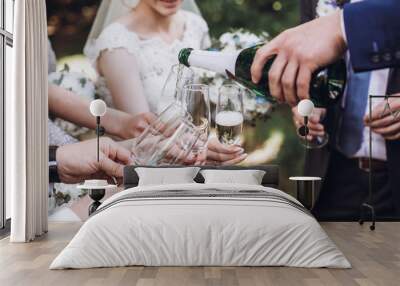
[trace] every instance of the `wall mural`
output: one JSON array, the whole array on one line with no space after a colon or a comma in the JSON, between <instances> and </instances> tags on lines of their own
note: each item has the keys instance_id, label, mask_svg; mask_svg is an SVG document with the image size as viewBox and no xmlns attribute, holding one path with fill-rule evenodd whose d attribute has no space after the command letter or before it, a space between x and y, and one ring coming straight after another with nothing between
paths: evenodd
<instances>
[{"instance_id":1,"label":"wall mural","mask_svg":"<svg viewBox=\"0 0 400 286\"><path fill-rule=\"evenodd\" d=\"M177 23L171 30L150 31L139 23L140 16L131 6L146 2L163 15L169 12L158 6L158 1L47 0L49 48L49 142L53 145L61 145L95 138L96 119L88 112L90 100L101 99L108 105L107 113L102 119L105 136L129 148L134 164L240 164L246 166L265 164L278 164L280 168L280 189L292 194L296 191L295 183L288 178L305 175L323 178L321 202L316 205L316 216L322 219L340 218L357 219L359 210L358 197L366 198L367 193L348 198L352 205L338 204L329 209L330 202L342 202L335 197L346 196L353 189L352 178L338 178L334 170L345 170L355 160L361 172L357 182L357 190L367 178L368 166L364 165L369 155L366 136L369 126L376 133L379 149L374 151L374 166L386 166L385 140L399 140L397 124L381 129L374 124L388 123L387 115L391 114L394 123L400 121L400 105L397 99L392 101L388 98L374 105L374 111L380 113L370 122L360 102L353 101L356 96L343 97L346 79L348 89L353 88L351 93L369 92L384 94L390 82L388 69L370 73L354 74L344 58L315 74L311 81L310 97L317 106L310 115L293 108L270 101L264 88L267 79L262 77L260 85L251 84L248 71L259 43L267 42L287 28L315 17L323 17L342 8L342 1L312 1L281 1L277 0L237 1L196 1L183 1L182 10L173 12ZM50 185L50 219L79 220L87 218L87 207L92 203L86 191L78 188L76 184L58 184ZM168 150L156 150L157 144L141 134L150 123L162 137L154 120L158 116L170 121L170 114L180 114L186 126L169 139L173 140L170 146L184 146L186 154ZM180 111L171 103L179 101L185 110ZM366 90L351 84L365 82ZM388 205L384 204L383 212L390 214ZM65 106L81 106L82 108L65 108ZM348 129L352 122L359 124ZM236 70L234 74L224 66ZM172 126L180 121L171 121ZM233 62L229 55L235 55Z\"/></svg>"}]
</instances>

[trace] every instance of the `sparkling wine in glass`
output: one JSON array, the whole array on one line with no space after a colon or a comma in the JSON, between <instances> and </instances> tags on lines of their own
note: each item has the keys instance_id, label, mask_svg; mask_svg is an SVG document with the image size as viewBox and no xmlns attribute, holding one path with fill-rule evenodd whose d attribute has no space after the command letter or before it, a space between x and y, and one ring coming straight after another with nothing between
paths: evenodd
<instances>
[{"instance_id":1,"label":"sparkling wine in glass","mask_svg":"<svg viewBox=\"0 0 400 286\"><path fill-rule=\"evenodd\" d=\"M205 162L207 153L207 143L208 141L211 117L210 107L209 92L209 86L202 84L190 84L184 86L182 94L182 105L186 107L186 110L191 116L194 124L201 134L192 152L193 157L197 158L196 163Z\"/></svg>"},{"instance_id":2,"label":"sparkling wine in glass","mask_svg":"<svg viewBox=\"0 0 400 286\"><path fill-rule=\"evenodd\" d=\"M223 144L230 145L240 144L240 140L242 132L244 119L243 112L243 103L242 94L243 90L239 86L231 84L223 85L219 90L218 100L216 109L216 116L215 120L218 140Z\"/></svg>"}]
</instances>

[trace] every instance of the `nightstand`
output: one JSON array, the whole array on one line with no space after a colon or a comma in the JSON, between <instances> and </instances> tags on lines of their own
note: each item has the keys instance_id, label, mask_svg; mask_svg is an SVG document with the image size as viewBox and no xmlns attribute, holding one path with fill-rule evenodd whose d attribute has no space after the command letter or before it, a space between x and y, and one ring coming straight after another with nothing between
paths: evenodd
<instances>
[{"instance_id":1,"label":"nightstand","mask_svg":"<svg viewBox=\"0 0 400 286\"><path fill-rule=\"evenodd\" d=\"M308 210L312 210L317 199L319 194L319 190L316 187L317 183L322 180L321 179L320 177L306 177L302 176L304 177L290 177L289 180L297 182L296 183L296 197Z\"/></svg>"}]
</instances>

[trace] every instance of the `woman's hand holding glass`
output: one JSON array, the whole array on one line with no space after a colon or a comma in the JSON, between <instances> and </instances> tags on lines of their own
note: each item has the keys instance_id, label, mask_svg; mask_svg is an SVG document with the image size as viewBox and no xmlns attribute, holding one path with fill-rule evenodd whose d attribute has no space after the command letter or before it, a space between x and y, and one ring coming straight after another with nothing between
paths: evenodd
<instances>
[{"instance_id":1,"label":"woman's hand holding glass","mask_svg":"<svg viewBox=\"0 0 400 286\"><path fill-rule=\"evenodd\" d=\"M241 146L237 145L228 145L220 143L217 137L211 137L208 143L207 162L205 163L212 165L234 165L239 163L243 161L247 158L247 154Z\"/></svg>"},{"instance_id":2,"label":"woman's hand holding glass","mask_svg":"<svg viewBox=\"0 0 400 286\"><path fill-rule=\"evenodd\" d=\"M189 153L198 140L200 133L192 122L191 116L180 103L174 102L161 113L156 120L149 125L142 134L132 141L131 151L136 164L141 165L180 164L186 163L187 158L191 158Z\"/></svg>"},{"instance_id":3,"label":"woman's hand holding glass","mask_svg":"<svg viewBox=\"0 0 400 286\"><path fill-rule=\"evenodd\" d=\"M118 131L116 134L122 139L129 139L138 137L143 131L157 119L156 115L150 112L142 113L134 116L126 113L121 112L121 116L117 117L117 118L113 124ZM107 127L106 130L107 132Z\"/></svg>"},{"instance_id":4,"label":"woman's hand holding glass","mask_svg":"<svg viewBox=\"0 0 400 286\"><path fill-rule=\"evenodd\" d=\"M217 137L210 138L208 145L208 154L207 159L209 164L233 165L241 162L247 158L247 155L244 150L240 145L243 125L243 108L242 89L236 85L224 85L219 89L218 100L216 110L216 127Z\"/></svg>"}]
</instances>

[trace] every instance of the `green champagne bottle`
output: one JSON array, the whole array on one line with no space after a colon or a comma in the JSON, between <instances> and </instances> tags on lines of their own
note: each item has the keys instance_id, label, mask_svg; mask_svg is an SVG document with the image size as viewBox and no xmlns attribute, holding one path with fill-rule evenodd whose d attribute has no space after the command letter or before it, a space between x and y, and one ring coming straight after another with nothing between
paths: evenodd
<instances>
[{"instance_id":1,"label":"green champagne bottle","mask_svg":"<svg viewBox=\"0 0 400 286\"><path fill-rule=\"evenodd\" d=\"M258 84L254 84L251 79L251 74L250 70L256 52L261 45L256 46L244 49L237 52L226 52L195 50L188 48L182 49L179 54L179 62L189 67L191 66L205 69L226 75L240 84L254 92L256 96L264 97L269 101L276 101L271 95L268 86L268 73L276 56L271 57L264 66L262 77ZM338 101L343 94L345 87L347 75L346 65L344 60L340 60L332 64L315 72L310 83L310 98L317 107L326 107Z\"/></svg>"}]
</instances>

